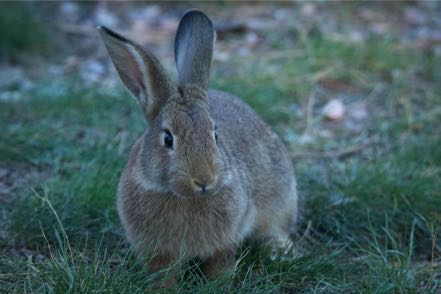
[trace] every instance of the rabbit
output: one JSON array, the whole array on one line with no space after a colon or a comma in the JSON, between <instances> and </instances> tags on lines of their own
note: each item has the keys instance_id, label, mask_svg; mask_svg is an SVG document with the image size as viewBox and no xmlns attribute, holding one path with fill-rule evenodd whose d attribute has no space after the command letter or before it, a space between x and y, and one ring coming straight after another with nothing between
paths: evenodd
<instances>
[{"instance_id":1,"label":"rabbit","mask_svg":"<svg viewBox=\"0 0 441 294\"><path fill-rule=\"evenodd\" d=\"M174 52L178 75L178 82L173 81L158 59L148 50L103 26L97 27L121 81L136 100L146 119L146 130L133 146L118 185L117 210L128 240L139 259L149 263L149 269L153 272L196 258L202 261L201 269L207 276L212 277L234 270L236 262L235 257L238 247L245 239L270 240L282 246L288 242L295 226L298 213L298 200L295 177L291 160L281 140L261 118L244 102L232 94L209 89L209 77L215 39L215 32L211 20L200 10L190 10L185 13L180 22L176 34Z\"/></svg>"}]
</instances>

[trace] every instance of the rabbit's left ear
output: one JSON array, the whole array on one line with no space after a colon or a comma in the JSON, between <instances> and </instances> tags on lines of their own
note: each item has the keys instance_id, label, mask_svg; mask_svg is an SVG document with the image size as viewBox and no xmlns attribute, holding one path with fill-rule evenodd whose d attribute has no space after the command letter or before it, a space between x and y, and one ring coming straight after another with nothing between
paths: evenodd
<instances>
[{"instance_id":1,"label":"rabbit's left ear","mask_svg":"<svg viewBox=\"0 0 441 294\"><path fill-rule=\"evenodd\" d=\"M139 45L104 27L99 27L98 29L109 54L119 76L122 81L131 94L135 97L148 120L152 120L156 115L165 103L167 99L174 95L177 90L176 85L172 82L164 68L156 57L150 52Z\"/></svg>"},{"instance_id":2,"label":"rabbit's left ear","mask_svg":"<svg viewBox=\"0 0 441 294\"><path fill-rule=\"evenodd\" d=\"M210 67L212 59L215 36L215 32L211 20L202 12L198 10L189 10L181 19L177 32L175 42L175 59L179 77L179 81L181 85L190 84L194 84L206 89L208 88Z\"/></svg>"}]
</instances>

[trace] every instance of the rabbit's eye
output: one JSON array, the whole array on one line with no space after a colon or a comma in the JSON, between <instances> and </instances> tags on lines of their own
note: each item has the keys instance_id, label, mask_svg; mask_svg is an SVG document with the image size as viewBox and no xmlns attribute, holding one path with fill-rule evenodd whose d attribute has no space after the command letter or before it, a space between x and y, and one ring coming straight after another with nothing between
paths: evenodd
<instances>
[{"instance_id":1,"label":"rabbit's eye","mask_svg":"<svg viewBox=\"0 0 441 294\"><path fill-rule=\"evenodd\" d=\"M170 131L168 130L164 130L164 137L163 135L164 142L164 146L169 149L172 149L173 147L173 137Z\"/></svg>"},{"instance_id":2,"label":"rabbit's eye","mask_svg":"<svg viewBox=\"0 0 441 294\"><path fill-rule=\"evenodd\" d=\"M214 136L216 144L218 141L218 136L216 130L217 132L217 126L214 126Z\"/></svg>"}]
</instances>

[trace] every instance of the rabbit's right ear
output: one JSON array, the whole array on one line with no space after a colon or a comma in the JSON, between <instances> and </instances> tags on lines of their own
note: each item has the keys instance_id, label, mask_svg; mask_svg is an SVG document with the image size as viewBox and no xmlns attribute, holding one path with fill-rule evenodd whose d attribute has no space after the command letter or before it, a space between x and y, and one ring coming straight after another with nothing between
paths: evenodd
<instances>
[{"instance_id":1,"label":"rabbit's right ear","mask_svg":"<svg viewBox=\"0 0 441 294\"><path fill-rule=\"evenodd\" d=\"M194 84L204 89L208 89L209 75L212 58L215 36L215 32L211 20L202 12L198 10L190 10L184 14L181 20L176 34L175 45L175 59L178 71L180 85L190 84Z\"/></svg>"},{"instance_id":2,"label":"rabbit's right ear","mask_svg":"<svg viewBox=\"0 0 441 294\"><path fill-rule=\"evenodd\" d=\"M150 120L154 118L169 97L175 94L177 87L171 80L163 67L154 55L137 44L102 26L101 25L98 29L113 63L120 78L128 90L136 99L147 119Z\"/></svg>"}]
</instances>

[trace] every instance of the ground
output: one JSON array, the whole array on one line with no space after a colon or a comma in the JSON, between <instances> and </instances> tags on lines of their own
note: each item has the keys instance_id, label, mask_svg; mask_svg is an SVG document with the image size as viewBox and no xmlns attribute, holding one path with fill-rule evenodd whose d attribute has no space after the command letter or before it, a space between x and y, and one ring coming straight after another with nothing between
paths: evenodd
<instances>
[{"instance_id":1,"label":"ground","mask_svg":"<svg viewBox=\"0 0 441 294\"><path fill-rule=\"evenodd\" d=\"M303 210L292 250L274 256L268 249L251 244L242 248L235 278L225 277L208 282L190 266L174 291L195 293L258 292L360 292L401 293L418 292L441 293L441 67L441 7L438 2L406 3L367 3L235 4L219 1L212 4L197 4L213 18L218 31L211 86L239 95L255 109L279 134L289 149L296 171ZM145 126L141 113L119 82L95 30L95 25L104 24L149 47L173 71L173 36L180 16L191 4L144 5L133 3L65 3L59 4L0 4L0 13L0 290L15 293L31 292L82 293L96 292L143 293L151 289L155 275L149 275L131 254L115 210L116 185L130 148Z\"/></svg>"}]
</instances>

